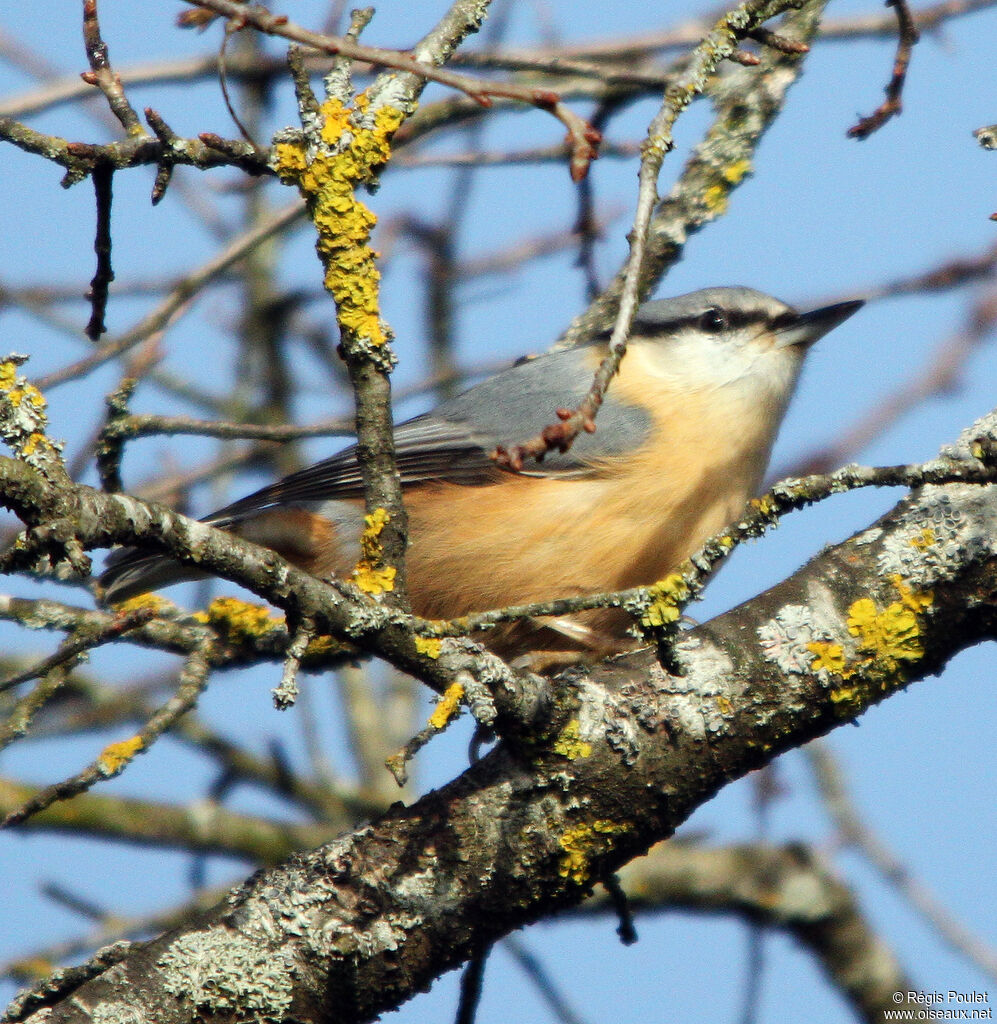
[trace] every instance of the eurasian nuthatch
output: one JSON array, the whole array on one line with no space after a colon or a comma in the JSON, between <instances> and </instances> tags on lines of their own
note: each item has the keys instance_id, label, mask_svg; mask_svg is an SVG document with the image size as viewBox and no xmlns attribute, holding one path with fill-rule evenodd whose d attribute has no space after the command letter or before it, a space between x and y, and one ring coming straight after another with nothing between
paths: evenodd
<instances>
[{"instance_id":1,"label":"eurasian nuthatch","mask_svg":"<svg viewBox=\"0 0 997 1024\"><path fill-rule=\"evenodd\" d=\"M566 453L555 453L517 473L499 468L491 457L497 446L511 446L537 435L560 408L578 405L604 352L605 338L524 361L395 428L395 448L409 518L408 581L413 612L427 618L453 618L470 612L631 587L657 581L737 516L761 483L777 432L810 345L857 311L863 302L852 300L801 314L774 298L745 287L717 287L642 305L635 319L627 353L598 414L595 433L582 433ZM348 576L358 559L365 506L355 445L219 510L204 521L272 549L317 576ZM607 610L483 633L481 640L505 656L531 649L608 649L623 632L625 614ZM159 554L130 550L113 557L101 580L109 603L200 574Z\"/></svg>"}]
</instances>

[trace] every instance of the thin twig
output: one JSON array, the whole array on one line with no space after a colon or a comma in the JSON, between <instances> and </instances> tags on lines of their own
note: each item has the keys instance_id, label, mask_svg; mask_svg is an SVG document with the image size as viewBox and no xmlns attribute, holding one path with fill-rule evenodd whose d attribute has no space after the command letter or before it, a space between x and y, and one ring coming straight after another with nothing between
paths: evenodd
<instances>
[{"instance_id":1,"label":"thin twig","mask_svg":"<svg viewBox=\"0 0 997 1024\"><path fill-rule=\"evenodd\" d=\"M150 608L142 608L115 617L98 631L82 629L75 632L62 643L57 651L37 664L0 682L0 693L48 673L55 668L71 663L75 665L82 654L102 645L119 639L129 632L150 622L157 612Z\"/></svg>"},{"instance_id":2,"label":"thin twig","mask_svg":"<svg viewBox=\"0 0 997 1024\"><path fill-rule=\"evenodd\" d=\"M893 117L900 114L902 109L901 96L914 45L918 42L919 34L910 11L905 0L886 0L887 5L894 8L898 20L899 36L896 54L891 79L885 89L886 99L872 114L862 118L846 132L847 136L861 140L866 138L877 130Z\"/></svg>"},{"instance_id":3,"label":"thin twig","mask_svg":"<svg viewBox=\"0 0 997 1024\"><path fill-rule=\"evenodd\" d=\"M485 81L434 66L418 60L406 52L362 45L346 37L330 36L308 30L255 4L244 4L231 0L184 0L195 6L229 18L238 29L248 24L267 34L280 36L334 56L341 56L374 65L392 68L452 87L466 94L483 106L488 107L492 97L504 97L528 103L551 113L565 125L572 143L571 172L573 179L577 180L586 173L591 160L595 157L599 140L588 124L561 101L561 97L555 91L503 82Z\"/></svg>"},{"instance_id":4,"label":"thin twig","mask_svg":"<svg viewBox=\"0 0 997 1024\"><path fill-rule=\"evenodd\" d=\"M685 69L665 91L664 101L650 124L642 150L637 207L629 238L630 251L620 290L620 299L606 354L597 370L591 388L575 409L556 409L559 422L546 426L537 437L509 446L498 445L491 456L498 465L520 471L528 458L540 460L550 451L566 452L581 431L594 432L595 419L610 382L617 372L626 351L628 337L642 291L642 279L649 226L658 200L657 183L664 157L674 146L672 130L677 118L703 90L719 64L736 51L738 41L765 21L795 4L794 0L747 0L735 10L724 15L693 52Z\"/></svg>"},{"instance_id":5,"label":"thin twig","mask_svg":"<svg viewBox=\"0 0 997 1024\"><path fill-rule=\"evenodd\" d=\"M132 328L117 338L107 341L92 354L42 378L37 383L39 388L50 389L71 380L84 376L143 341L153 333L166 327L204 287L223 274L255 247L279 233L303 215L305 206L299 202L294 202L276 212L265 222L239 236L220 253L177 285L163 301Z\"/></svg>"},{"instance_id":6,"label":"thin twig","mask_svg":"<svg viewBox=\"0 0 997 1024\"><path fill-rule=\"evenodd\" d=\"M97 259L96 270L91 282L88 297L92 307L91 316L86 328L86 335L95 342L107 331L105 317L110 283L114 280L111 258L112 242L110 226L113 189L113 168L105 164L98 164L94 169L91 176L94 185L96 206L96 226L94 248Z\"/></svg>"},{"instance_id":7,"label":"thin twig","mask_svg":"<svg viewBox=\"0 0 997 1024\"><path fill-rule=\"evenodd\" d=\"M693 46L708 29L709 20L692 20L677 28L607 41L590 41L528 50L470 51L453 55L453 66L498 68L524 66L555 74L558 63L575 58L605 61L615 59L622 63L615 68L608 64L608 73L627 74L624 64L658 53ZM37 68L31 55L18 62L32 76L52 78L43 86L0 101L0 116L21 118L89 97L92 87L75 75L57 78L57 68ZM119 69L116 74L123 85L184 84L217 76L217 53L187 58L150 62ZM826 21L820 28L819 39L833 42L893 35L897 29L895 16L865 15ZM947 21L993 8L997 0L944 0L912 12L919 31L935 31ZM284 58L261 55L234 55L228 58L228 76L233 79L276 79L287 73ZM309 71L324 72L330 58L317 53L305 61ZM0 33L0 42L9 58L14 41Z\"/></svg>"},{"instance_id":8,"label":"thin twig","mask_svg":"<svg viewBox=\"0 0 997 1024\"><path fill-rule=\"evenodd\" d=\"M274 705L279 710L285 710L293 706L298 693L297 675L302 661L309 644L316 634L315 624L308 620L302 620L294 632L288 646L279 683L272 691Z\"/></svg>"},{"instance_id":9,"label":"thin twig","mask_svg":"<svg viewBox=\"0 0 997 1024\"><path fill-rule=\"evenodd\" d=\"M460 979L460 996L457 1011L455 1017L455 1024L474 1024L475 1019L482 992L485 967L492 947L488 947L475 953L466 965Z\"/></svg>"},{"instance_id":10,"label":"thin twig","mask_svg":"<svg viewBox=\"0 0 997 1024\"><path fill-rule=\"evenodd\" d=\"M898 486L915 487L959 481L971 483L990 484L997 481L997 472L991 462L955 459L940 457L925 463L877 467L845 466L831 473L782 480L760 497L751 501L736 522L713 536L696 553L675 569L688 591L676 605L679 610L698 596L735 547L746 539L760 536L783 516L836 494L871 486ZM649 591L645 586L620 591L540 602L469 615L452 622L433 622L432 635L462 635L475 630L528 618L559 616L602 608L628 608L638 612L646 607Z\"/></svg>"},{"instance_id":11,"label":"thin twig","mask_svg":"<svg viewBox=\"0 0 997 1024\"><path fill-rule=\"evenodd\" d=\"M142 729L133 738L108 746L98 758L80 773L59 783L44 788L0 821L0 829L11 827L47 808L57 801L65 800L84 792L100 781L119 775L137 754L143 752L182 715L195 705L208 680L211 666L209 654L210 641L206 641L188 656L180 677L176 694L157 710Z\"/></svg>"},{"instance_id":12,"label":"thin twig","mask_svg":"<svg viewBox=\"0 0 997 1024\"><path fill-rule=\"evenodd\" d=\"M950 394L960 386L969 361L993 332L997 318L997 294L992 293L975 304L963 329L939 343L922 371L899 385L893 392L878 399L869 410L828 445L810 452L778 471L779 477L808 475L827 472L852 458L923 402L937 396Z\"/></svg>"},{"instance_id":13,"label":"thin twig","mask_svg":"<svg viewBox=\"0 0 997 1024\"><path fill-rule=\"evenodd\" d=\"M555 1020L563 1024L584 1024L583 1018L578 1015L569 1004L566 997L561 993L540 959L515 935L508 935L502 941L502 948L510 954L534 985L538 993L548 1006Z\"/></svg>"},{"instance_id":14,"label":"thin twig","mask_svg":"<svg viewBox=\"0 0 997 1024\"><path fill-rule=\"evenodd\" d=\"M91 71L81 76L87 84L98 86L104 94L112 111L130 136L140 137L146 134L138 117L124 93L121 82L110 66L108 48L101 35L97 9L97 0L83 0L83 36Z\"/></svg>"}]
</instances>

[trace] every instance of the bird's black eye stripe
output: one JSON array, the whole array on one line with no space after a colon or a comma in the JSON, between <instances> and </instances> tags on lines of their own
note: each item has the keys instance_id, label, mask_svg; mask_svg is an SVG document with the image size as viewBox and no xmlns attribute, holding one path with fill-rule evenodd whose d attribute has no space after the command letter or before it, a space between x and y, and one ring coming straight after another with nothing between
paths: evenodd
<instances>
[{"instance_id":1,"label":"bird's black eye stripe","mask_svg":"<svg viewBox=\"0 0 997 1024\"><path fill-rule=\"evenodd\" d=\"M772 321L771 328L776 331L795 325L799 320L799 314L791 309L789 309L779 315Z\"/></svg>"},{"instance_id":2,"label":"bird's black eye stripe","mask_svg":"<svg viewBox=\"0 0 997 1024\"><path fill-rule=\"evenodd\" d=\"M761 327L772 323L770 318L763 310L735 310L711 306L696 313L664 320L642 319L639 315L634 324L633 333L648 338L671 336L685 329L692 327L711 334L720 334L745 327L756 326ZM608 329L595 336L594 340L606 340L612 332ZM787 318L787 322L795 322L796 314L790 311L780 316Z\"/></svg>"}]
</instances>

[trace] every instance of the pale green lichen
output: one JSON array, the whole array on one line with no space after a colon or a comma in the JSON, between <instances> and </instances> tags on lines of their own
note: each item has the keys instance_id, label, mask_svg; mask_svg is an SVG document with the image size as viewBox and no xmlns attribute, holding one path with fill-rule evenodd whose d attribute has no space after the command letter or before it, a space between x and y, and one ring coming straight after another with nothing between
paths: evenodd
<instances>
[{"instance_id":1,"label":"pale green lichen","mask_svg":"<svg viewBox=\"0 0 997 1024\"><path fill-rule=\"evenodd\" d=\"M294 986L292 974L279 953L236 932L219 927L210 930L196 931L178 937L160 958L156 965L161 972L164 990L195 1009L200 1020L210 1020L214 1014L224 1015L226 1019L265 1022L283 1022L291 1005Z\"/></svg>"}]
</instances>

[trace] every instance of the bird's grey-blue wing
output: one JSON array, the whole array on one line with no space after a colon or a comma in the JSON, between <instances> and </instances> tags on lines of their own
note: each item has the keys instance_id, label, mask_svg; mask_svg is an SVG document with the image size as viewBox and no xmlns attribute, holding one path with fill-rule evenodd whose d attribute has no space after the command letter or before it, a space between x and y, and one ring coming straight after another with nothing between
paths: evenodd
<instances>
[{"instance_id":1,"label":"bird's grey-blue wing","mask_svg":"<svg viewBox=\"0 0 997 1024\"><path fill-rule=\"evenodd\" d=\"M396 460L403 487L432 481L477 484L493 481L500 472L490 455L498 445L512 446L530 439L555 420L557 407L575 407L590 387L594 362L585 355L588 350L576 348L550 353L520 363L484 381L427 413L397 425L394 433ZM325 460L297 472L218 511L206 521L224 526L271 507L362 497L362 480L355 444ZM579 478L591 472L595 460L621 455L639 446L647 437L652 423L645 409L614 399L611 387L596 420L596 432L580 434L567 453L550 452L541 463L531 463L525 470L532 475Z\"/></svg>"}]
</instances>

